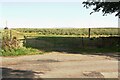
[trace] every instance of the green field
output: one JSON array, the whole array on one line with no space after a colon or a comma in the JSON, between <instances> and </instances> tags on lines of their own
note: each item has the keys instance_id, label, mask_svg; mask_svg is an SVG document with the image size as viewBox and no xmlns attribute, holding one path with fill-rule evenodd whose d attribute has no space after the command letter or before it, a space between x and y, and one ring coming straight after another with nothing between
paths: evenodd
<instances>
[{"instance_id":1,"label":"green field","mask_svg":"<svg viewBox=\"0 0 120 80\"><path fill-rule=\"evenodd\" d=\"M17 29L12 29L18 31L25 35L26 36L30 36L28 37L32 36L30 37L43 36L57 36L68 37L72 37L70 36L75 37L88 37L89 29L87 28L15 28ZM104 36L105 37L114 36L118 36L118 28L92 28L91 27L90 32L91 37L99 37Z\"/></svg>"},{"instance_id":2,"label":"green field","mask_svg":"<svg viewBox=\"0 0 120 80\"><path fill-rule=\"evenodd\" d=\"M118 44L117 40L118 38L115 39L110 37L111 38L104 38L106 37L100 38L94 38L88 39L90 38L74 37L53 37L43 36L39 36L41 37L33 38L28 38L26 41L25 47L26 45L26 47L30 47L38 49L42 51L48 52L55 51L64 52L75 53L88 52L86 53L91 52L95 52L93 53L102 52L119 52L117 44Z\"/></svg>"},{"instance_id":3,"label":"green field","mask_svg":"<svg viewBox=\"0 0 120 80\"><path fill-rule=\"evenodd\" d=\"M42 29L40 28L13 28L12 30L11 28L11 33L12 37L16 36L19 40L22 40L23 44L24 47L28 47L24 50L23 48L16 50L8 52L3 52L4 54L4 56L10 56L25 55L29 55L29 50L31 53L32 51L30 50L35 49L39 50L35 52L39 53L37 54L41 53L55 51L61 52L74 53L103 53L116 52L120 52L120 47L118 43L119 36L118 33L118 29L116 28L91 28L90 31L90 38L88 37L89 31L89 29L87 28L51 28L53 29L47 28ZM8 30L8 34L10 37L10 30ZM24 36L26 36L26 40L25 38ZM32 53L30 54L35 54L33 53ZM25 52L27 52L28 50L28 53ZM24 51L24 55L23 53Z\"/></svg>"}]
</instances>

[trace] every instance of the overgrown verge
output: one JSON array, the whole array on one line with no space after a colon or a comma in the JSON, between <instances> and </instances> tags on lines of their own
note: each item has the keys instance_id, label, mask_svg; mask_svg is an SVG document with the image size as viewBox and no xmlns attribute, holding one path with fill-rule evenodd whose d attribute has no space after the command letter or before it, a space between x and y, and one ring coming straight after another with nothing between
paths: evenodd
<instances>
[{"instance_id":1,"label":"overgrown verge","mask_svg":"<svg viewBox=\"0 0 120 80\"><path fill-rule=\"evenodd\" d=\"M3 29L2 36L2 44L0 50L0 56L16 56L25 55L29 55L42 54L42 52L40 52L40 51L36 49L23 47L23 45L21 45L21 43L19 39L17 39L17 37L11 35L13 34L11 34L9 29L5 29L4 31Z\"/></svg>"},{"instance_id":2,"label":"overgrown verge","mask_svg":"<svg viewBox=\"0 0 120 80\"><path fill-rule=\"evenodd\" d=\"M38 51L40 50L30 48L20 47L22 48L12 49L8 50L0 49L0 56L18 56L25 55L29 55L42 54L42 52Z\"/></svg>"}]
</instances>

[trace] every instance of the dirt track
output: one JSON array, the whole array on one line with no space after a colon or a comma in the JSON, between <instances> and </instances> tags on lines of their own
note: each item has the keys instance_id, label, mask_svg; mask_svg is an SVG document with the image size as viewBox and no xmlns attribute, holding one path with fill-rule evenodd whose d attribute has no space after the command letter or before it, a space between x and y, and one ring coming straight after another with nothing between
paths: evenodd
<instances>
[{"instance_id":1,"label":"dirt track","mask_svg":"<svg viewBox=\"0 0 120 80\"><path fill-rule=\"evenodd\" d=\"M28 56L12 57L1 57L2 59L2 65L0 65L3 69L3 77L12 78L118 78L118 60L114 58L112 58L108 56L90 55L73 54L69 54L56 52L53 52L42 55L32 55Z\"/></svg>"}]
</instances>

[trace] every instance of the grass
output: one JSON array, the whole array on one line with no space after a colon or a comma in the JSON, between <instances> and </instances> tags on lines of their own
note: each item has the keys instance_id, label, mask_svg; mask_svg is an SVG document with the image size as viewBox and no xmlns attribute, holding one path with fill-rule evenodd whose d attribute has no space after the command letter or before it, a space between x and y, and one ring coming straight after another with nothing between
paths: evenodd
<instances>
[{"instance_id":1,"label":"grass","mask_svg":"<svg viewBox=\"0 0 120 80\"><path fill-rule=\"evenodd\" d=\"M120 48L119 46L117 46L117 42L116 39L112 38L113 39L109 38L105 38L103 41L101 38L90 38L92 39L87 38L83 38L83 42L82 43L82 38L80 37L57 37L51 36L53 37L44 36L40 36L42 37L35 38L31 38L27 40L26 45L27 47L31 47L34 48L39 49L46 52L57 51L61 52L76 53L95 53L104 52L102 53L106 52L104 53L111 52L120 52L120 49L118 49L118 47Z\"/></svg>"},{"instance_id":2,"label":"grass","mask_svg":"<svg viewBox=\"0 0 120 80\"><path fill-rule=\"evenodd\" d=\"M97 53L102 52L100 53L109 52L120 52L120 48L119 50L117 47L110 46L112 47L102 47L105 46L105 43L108 43L112 42L114 46L115 46L117 42L114 38L114 40L110 40L110 42L109 42L108 38L107 40L102 42L100 37L102 36L107 37L112 36L109 34L92 34L91 36L91 40L89 40L88 35L84 34L85 35L72 35L74 34L69 35L65 35L61 34L62 35L57 34L59 35L53 34L48 34L46 35L40 34L36 32L30 32L32 33L26 32L19 32L19 29L18 31L13 29L12 32L12 36L17 36L18 39L24 39L24 35L27 36L31 36L27 38L32 39L34 40L32 42L32 40L30 41L28 40L25 46L29 48L27 48L23 47L18 49L13 49L5 51L5 50L0 49L0 56L13 56L28 55L41 54L43 53L38 50L47 51L59 51L59 52L61 51L77 53ZM100 47L92 48L88 48L94 46L93 44L97 45L102 44L104 44ZM91 29L95 31L97 30ZM84 49L83 47L84 44ZM83 40L83 42L81 41ZM83 39L82 38L83 36Z\"/></svg>"},{"instance_id":3,"label":"grass","mask_svg":"<svg viewBox=\"0 0 120 80\"><path fill-rule=\"evenodd\" d=\"M24 33L18 32L20 31L12 30L11 29L12 34L12 38L14 36L18 38L16 39L24 39Z\"/></svg>"},{"instance_id":4,"label":"grass","mask_svg":"<svg viewBox=\"0 0 120 80\"><path fill-rule=\"evenodd\" d=\"M39 49L30 48L26 48L22 46L19 48L15 49L15 48L1 49L0 50L0 56L17 56L26 55L30 55L41 54L43 53L38 50ZM25 38L24 37L23 33L19 32L15 30L11 30L12 36L13 37L17 37L17 40L21 39ZM3 36L7 35L5 32L3 32L1 33L5 35L0 36L1 38L0 39L2 39ZM10 37L10 30L7 31L8 33L8 37ZM8 40L6 43L9 42ZM21 43L22 42L18 43L21 44ZM2 44L1 42L0 44ZM10 45L11 45L11 44L10 43Z\"/></svg>"},{"instance_id":5,"label":"grass","mask_svg":"<svg viewBox=\"0 0 120 80\"><path fill-rule=\"evenodd\" d=\"M29 55L41 54L43 53L39 51L39 50L31 48L27 48L23 47L21 48L16 49L4 50L0 49L0 56L16 56Z\"/></svg>"},{"instance_id":6,"label":"grass","mask_svg":"<svg viewBox=\"0 0 120 80\"><path fill-rule=\"evenodd\" d=\"M112 53L119 52L120 52L120 48L116 47L105 47L103 48L88 48L76 49L77 51L84 54L85 53L89 54L94 53L110 53L114 52Z\"/></svg>"},{"instance_id":7,"label":"grass","mask_svg":"<svg viewBox=\"0 0 120 80\"><path fill-rule=\"evenodd\" d=\"M88 28L67 28L69 29L63 28L59 28L61 29L57 28L50 29L48 28L42 28L44 29L38 28L17 28L19 29L13 28L12 31L12 35L15 36L16 36L17 33L17 37L20 38L24 38L24 36L33 37L43 36L52 37L88 37ZM114 36L118 36L118 29L116 28L91 28L91 37L107 37Z\"/></svg>"},{"instance_id":8,"label":"grass","mask_svg":"<svg viewBox=\"0 0 120 80\"><path fill-rule=\"evenodd\" d=\"M19 29L15 29L15 30L25 33L36 33L42 35L50 35L48 34L55 35L83 35L81 36L86 35L88 34L88 30L90 29L86 28L51 28L53 29L49 28L17 28ZM91 28L91 35L100 35L98 34L105 35L114 35L118 34L118 28Z\"/></svg>"}]
</instances>

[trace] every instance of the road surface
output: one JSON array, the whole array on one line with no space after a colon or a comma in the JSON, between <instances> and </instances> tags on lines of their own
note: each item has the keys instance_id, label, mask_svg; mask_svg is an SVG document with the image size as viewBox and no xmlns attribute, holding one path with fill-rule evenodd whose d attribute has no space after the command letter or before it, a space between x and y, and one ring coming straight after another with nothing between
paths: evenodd
<instances>
[{"instance_id":1,"label":"road surface","mask_svg":"<svg viewBox=\"0 0 120 80\"><path fill-rule=\"evenodd\" d=\"M52 52L41 55L31 55L27 56L11 57L1 57L2 61L1 59L2 64L0 64L1 68L2 68L2 77L7 78L118 78L118 60L115 58L109 57L109 56L91 55L73 54L68 54L64 52Z\"/></svg>"}]
</instances>

